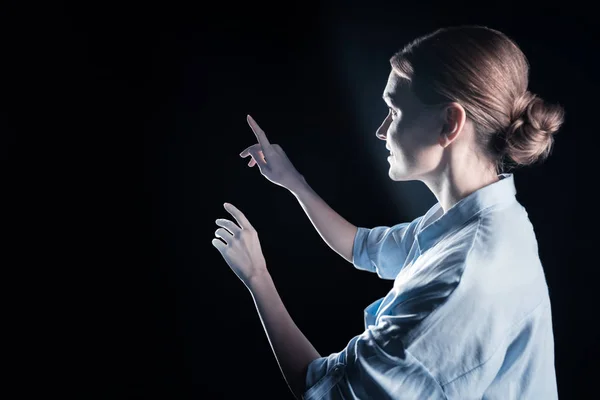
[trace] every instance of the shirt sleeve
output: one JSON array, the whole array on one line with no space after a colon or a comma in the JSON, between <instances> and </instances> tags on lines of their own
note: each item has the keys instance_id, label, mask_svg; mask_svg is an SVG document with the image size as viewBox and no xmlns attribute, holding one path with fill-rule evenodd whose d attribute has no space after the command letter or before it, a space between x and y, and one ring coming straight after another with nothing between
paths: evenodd
<instances>
[{"instance_id":1,"label":"shirt sleeve","mask_svg":"<svg viewBox=\"0 0 600 400\"><path fill-rule=\"evenodd\" d=\"M378 276L383 279L393 280L402 268L412 245L415 237L417 226L422 217L418 217L415 221L398 224L391 227L381 226L370 228L359 227L354 239L353 252L353 264L357 269L377 273Z\"/></svg>"},{"instance_id":2,"label":"shirt sleeve","mask_svg":"<svg viewBox=\"0 0 600 400\"><path fill-rule=\"evenodd\" d=\"M345 349L341 352L314 360L309 364L306 382L305 400L360 399L374 399L439 400L446 399L442 386L423 363L429 360L419 360L407 348L408 338L419 324L447 300L458 284L465 264L460 252L444 254L444 262L414 272L412 278L403 283L403 290L384 309L385 314L378 318L375 325L369 325L363 333L351 339ZM439 345L434 339L429 345L434 348Z\"/></svg>"},{"instance_id":3,"label":"shirt sleeve","mask_svg":"<svg viewBox=\"0 0 600 400\"><path fill-rule=\"evenodd\" d=\"M402 341L397 337L401 329L385 321L375 326L371 326L360 335L353 338L344 351L314 360L309 364L306 379L306 390L301 399L306 400L377 399L388 400L396 399L417 400L439 400L447 399L441 386L427 369L408 351L403 346Z\"/></svg>"}]
</instances>

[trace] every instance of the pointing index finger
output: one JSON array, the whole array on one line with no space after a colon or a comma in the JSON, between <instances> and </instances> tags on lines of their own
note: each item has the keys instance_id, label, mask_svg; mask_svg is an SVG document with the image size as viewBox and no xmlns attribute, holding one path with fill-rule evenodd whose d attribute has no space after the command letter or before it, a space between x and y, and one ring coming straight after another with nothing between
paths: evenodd
<instances>
[{"instance_id":1,"label":"pointing index finger","mask_svg":"<svg viewBox=\"0 0 600 400\"><path fill-rule=\"evenodd\" d=\"M263 148L264 149L270 146L270 142L268 140L264 132L258 125L254 119L249 115L248 114L247 119L247 120L251 128L255 134L257 138L259 143Z\"/></svg>"}]
</instances>

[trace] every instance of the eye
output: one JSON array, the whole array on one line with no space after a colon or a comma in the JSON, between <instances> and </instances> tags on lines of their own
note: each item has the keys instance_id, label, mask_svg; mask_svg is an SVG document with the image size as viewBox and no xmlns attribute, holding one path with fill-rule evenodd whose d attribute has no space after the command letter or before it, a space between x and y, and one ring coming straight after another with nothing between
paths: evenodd
<instances>
[{"instance_id":1,"label":"eye","mask_svg":"<svg viewBox=\"0 0 600 400\"><path fill-rule=\"evenodd\" d=\"M388 107L390 112L393 117L397 117L397 113L396 110L392 109L394 108Z\"/></svg>"}]
</instances>

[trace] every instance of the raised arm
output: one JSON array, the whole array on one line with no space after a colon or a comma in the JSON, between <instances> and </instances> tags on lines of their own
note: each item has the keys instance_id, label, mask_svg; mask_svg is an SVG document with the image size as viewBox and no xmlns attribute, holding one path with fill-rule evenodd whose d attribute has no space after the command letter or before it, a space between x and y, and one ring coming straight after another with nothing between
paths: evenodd
<instances>
[{"instance_id":1,"label":"raised arm","mask_svg":"<svg viewBox=\"0 0 600 400\"><path fill-rule=\"evenodd\" d=\"M337 253L352 264L353 244L358 228L343 218L328 205L307 183L305 179L295 168L283 150L279 145L270 143L265 133L249 115L247 120L257 139L258 143L247 148L240 153L241 157L253 156L247 165L251 167L257 165L263 175L270 181L289 190L295 195L311 222L325 242Z\"/></svg>"},{"instance_id":2,"label":"raised arm","mask_svg":"<svg viewBox=\"0 0 600 400\"><path fill-rule=\"evenodd\" d=\"M308 184L303 176L299 182L294 186L289 189L298 200L303 209L313 225L321 237L327 244L332 249L350 263L352 263L353 245L358 228L354 225L345 219L328 205Z\"/></svg>"}]
</instances>

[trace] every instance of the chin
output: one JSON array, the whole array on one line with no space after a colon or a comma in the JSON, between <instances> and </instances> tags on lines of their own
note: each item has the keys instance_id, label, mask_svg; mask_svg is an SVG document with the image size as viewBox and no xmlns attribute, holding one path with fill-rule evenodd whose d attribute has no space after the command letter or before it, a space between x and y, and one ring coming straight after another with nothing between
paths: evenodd
<instances>
[{"instance_id":1,"label":"chin","mask_svg":"<svg viewBox=\"0 0 600 400\"><path fill-rule=\"evenodd\" d=\"M410 173L397 171L392 168L390 168L389 174L388 174L391 180L396 181L408 181L413 180L412 176L409 174Z\"/></svg>"},{"instance_id":2,"label":"chin","mask_svg":"<svg viewBox=\"0 0 600 400\"><path fill-rule=\"evenodd\" d=\"M390 174L390 178L394 181L396 182L411 181L416 179L414 179L409 177L401 176L402 177L395 176L391 176Z\"/></svg>"}]
</instances>

